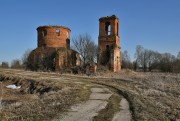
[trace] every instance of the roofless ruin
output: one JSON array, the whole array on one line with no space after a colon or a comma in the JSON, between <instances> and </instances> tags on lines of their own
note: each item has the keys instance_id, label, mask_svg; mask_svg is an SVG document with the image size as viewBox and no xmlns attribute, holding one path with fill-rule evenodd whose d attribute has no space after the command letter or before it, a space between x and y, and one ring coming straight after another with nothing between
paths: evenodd
<instances>
[{"instance_id":1,"label":"roofless ruin","mask_svg":"<svg viewBox=\"0 0 180 121\"><path fill-rule=\"evenodd\" d=\"M31 59L31 66L30 64L31 69L41 68L41 66L46 65L46 69L48 70L52 70L59 71L63 69L66 69L74 67L82 66L83 63L80 57L80 54L74 50L73 51L70 47L70 37L71 31L68 27L60 26L39 26L37 29L37 48L33 50L31 54L29 59ZM107 66L111 71L116 72L121 70L121 53L120 46L119 25L119 19L114 15L111 16L103 17L99 19L99 27L98 48L98 53L99 51L98 60L98 65Z\"/></svg>"}]
</instances>

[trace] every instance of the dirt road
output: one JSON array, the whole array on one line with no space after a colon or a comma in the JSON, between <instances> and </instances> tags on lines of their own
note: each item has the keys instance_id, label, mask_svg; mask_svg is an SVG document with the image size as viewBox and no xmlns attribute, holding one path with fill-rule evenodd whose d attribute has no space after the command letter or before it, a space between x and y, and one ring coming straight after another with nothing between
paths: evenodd
<instances>
[{"instance_id":1,"label":"dirt road","mask_svg":"<svg viewBox=\"0 0 180 121\"><path fill-rule=\"evenodd\" d=\"M102 88L98 87L100 88L91 88L91 92L92 92L88 101L84 103L72 106L70 110L64 114L59 117L61 118L58 119L53 120L55 121L92 121L94 116L98 115L98 113L100 110L105 109L108 103L109 98L111 97L113 92L112 92L107 88ZM112 121L131 121L131 114L129 110L129 105L126 99L125 98L122 98L121 102L120 100L120 108L119 112L115 114Z\"/></svg>"}]
</instances>

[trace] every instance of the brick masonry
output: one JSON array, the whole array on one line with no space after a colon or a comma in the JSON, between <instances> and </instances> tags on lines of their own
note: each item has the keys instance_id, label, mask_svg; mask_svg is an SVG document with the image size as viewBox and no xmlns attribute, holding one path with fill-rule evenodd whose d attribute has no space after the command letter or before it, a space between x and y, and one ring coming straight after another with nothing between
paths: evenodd
<instances>
[{"instance_id":1,"label":"brick masonry","mask_svg":"<svg viewBox=\"0 0 180 121\"><path fill-rule=\"evenodd\" d=\"M70 49L70 34L71 30L69 28L61 26L41 26L37 28L38 36L38 47L53 47L57 48L62 47Z\"/></svg>"}]
</instances>

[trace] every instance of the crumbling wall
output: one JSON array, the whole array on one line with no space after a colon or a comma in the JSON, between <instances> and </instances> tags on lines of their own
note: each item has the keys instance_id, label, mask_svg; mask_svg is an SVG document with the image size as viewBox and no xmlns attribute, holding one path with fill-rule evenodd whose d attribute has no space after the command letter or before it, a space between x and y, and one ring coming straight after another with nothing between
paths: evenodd
<instances>
[{"instance_id":1,"label":"crumbling wall","mask_svg":"<svg viewBox=\"0 0 180 121\"><path fill-rule=\"evenodd\" d=\"M69 49L63 48L59 48L57 51L56 55L56 59L55 64L56 62L55 70L57 71L61 71L59 70L70 68L75 66L79 66L81 65L81 61L79 53L76 52L76 51Z\"/></svg>"},{"instance_id":2,"label":"crumbling wall","mask_svg":"<svg viewBox=\"0 0 180 121\"><path fill-rule=\"evenodd\" d=\"M97 65L94 63L90 63L86 65L86 74L91 75L91 74L95 74L97 69Z\"/></svg>"},{"instance_id":3,"label":"crumbling wall","mask_svg":"<svg viewBox=\"0 0 180 121\"><path fill-rule=\"evenodd\" d=\"M117 72L121 70L121 56L120 52L118 48L114 48L116 49L111 50L111 54L110 63L110 70L114 72Z\"/></svg>"},{"instance_id":4,"label":"crumbling wall","mask_svg":"<svg viewBox=\"0 0 180 121\"><path fill-rule=\"evenodd\" d=\"M32 51L28 59L30 63L28 64L28 68L32 70L49 70L53 71L55 70L55 66L54 61L55 63L55 58L56 48L52 48L46 47L47 48L41 47L39 47Z\"/></svg>"}]
</instances>

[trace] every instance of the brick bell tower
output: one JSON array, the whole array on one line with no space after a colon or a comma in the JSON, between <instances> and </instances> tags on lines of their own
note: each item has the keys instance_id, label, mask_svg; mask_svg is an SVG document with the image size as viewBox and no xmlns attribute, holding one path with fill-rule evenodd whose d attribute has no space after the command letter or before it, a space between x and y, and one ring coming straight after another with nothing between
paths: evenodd
<instances>
[{"instance_id":1,"label":"brick bell tower","mask_svg":"<svg viewBox=\"0 0 180 121\"><path fill-rule=\"evenodd\" d=\"M98 53L99 51L98 59L98 63L99 65L108 66L109 69L114 72L117 72L121 70L121 55L120 44L119 27L119 19L115 15L111 15L113 16L101 17L99 20L99 29L98 46Z\"/></svg>"}]
</instances>

